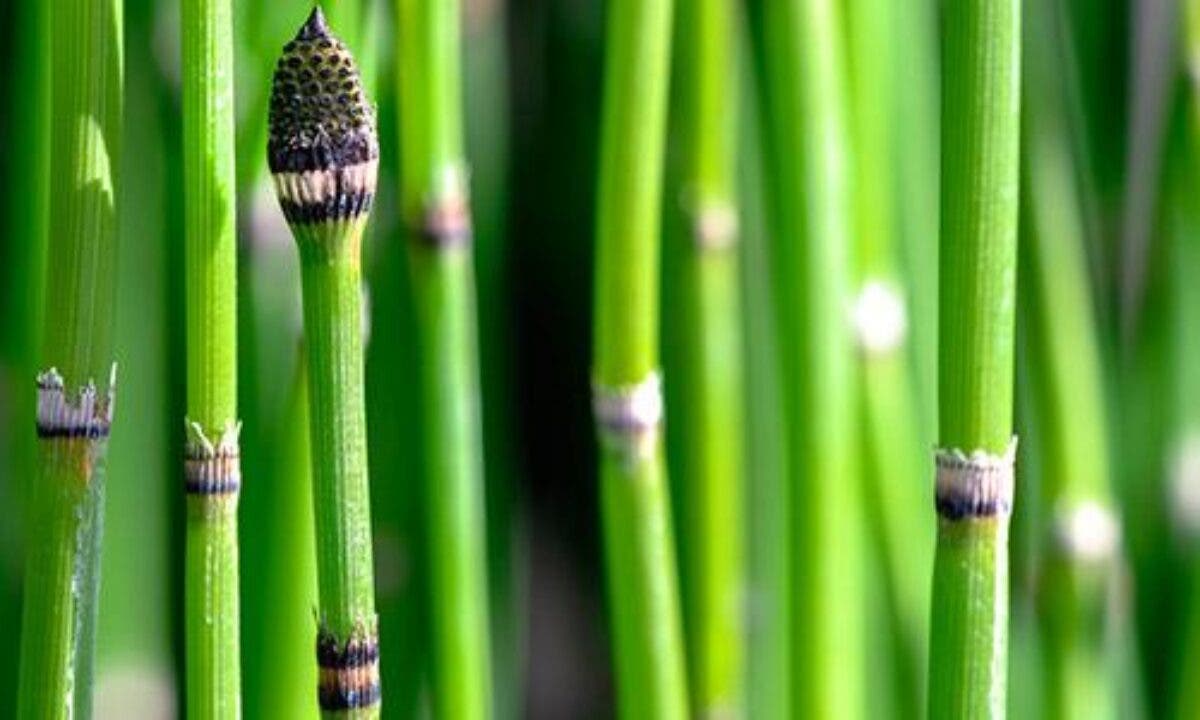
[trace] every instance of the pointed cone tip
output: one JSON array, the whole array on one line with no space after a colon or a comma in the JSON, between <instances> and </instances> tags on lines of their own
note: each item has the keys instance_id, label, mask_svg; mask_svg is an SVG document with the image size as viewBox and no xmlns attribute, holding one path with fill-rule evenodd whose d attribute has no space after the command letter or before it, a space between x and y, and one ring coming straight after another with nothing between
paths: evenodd
<instances>
[{"instance_id":1,"label":"pointed cone tip","mask_svg":"<svg viewBox=\"0 0 1200 720\"><path fill-rule=\"evenodd\" d=\"M297 40L312 40L331 36L327 22L320 5L316 4L313 8L308 18L304 24L300 29L296 37Z\"/></svg>"}]
</instances>

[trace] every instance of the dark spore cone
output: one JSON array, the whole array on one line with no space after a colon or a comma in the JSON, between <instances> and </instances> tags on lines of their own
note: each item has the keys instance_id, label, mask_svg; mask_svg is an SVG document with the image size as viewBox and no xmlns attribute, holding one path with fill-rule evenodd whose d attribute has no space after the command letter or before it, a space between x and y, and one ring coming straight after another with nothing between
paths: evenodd
<instances>
[{"instance_id":1,"label":"dark spore cone","mask_svg":"<svg viewBox=\"0 0 1200 720\"><path fill-rule=\"evenodd\" d=\"M331 33L319 5L312 12L293 40L286 45L276 67L270 100L268 154L271 173L304 173L314 171L335 171L370 162L379 158L374 109L366 97L357 65L345 44Z\"/></svg>"}]
</instances>

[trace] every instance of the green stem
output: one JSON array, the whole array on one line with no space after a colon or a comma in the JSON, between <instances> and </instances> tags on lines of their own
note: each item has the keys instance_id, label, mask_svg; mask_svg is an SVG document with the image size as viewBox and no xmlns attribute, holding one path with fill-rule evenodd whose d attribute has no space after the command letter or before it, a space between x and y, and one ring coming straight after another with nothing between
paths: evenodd
<instances>
[{"instance_id":1,"label":"green stem","mask_svg":"<svg viewBox=\"0 0 1200 720\"><path fill-rule=\"evenodd\" d=\"M231 3L227 0L184 0L182 7L183 89L183 147L185 204L188 438L186 452L187 505L185 599L187 715L199 718L235 718L241 716L241 684L238 586L237 509L240 486L240 453L237 435L236 210Z\"/></svg>"},{"instance_id":2,"label":"green stem","mask_svg":"<svg viewBox=\"0 0 1200 720\"><path fill-rule=\"evenodd\" d=\"M50 193L43 367L52 368L39 377L38 415L40 474L30 487L28 551L21 642L18 716L24 718L90 717L92 696L92 666L103 500L103 465L111 419L114 373L111 350L114 263L116 254L116 196L122 99L122 16L120 3L103 0L66 0L56 5L51 18ZM107 391L94 388L95 380L109 382Z\"/></svg>"},{"instance_id":3,"label":"green stem","mask_svg":"<svg viewBox=\"0 0 1200 720\"><path fill-rule=\"evenodd\" d=\"M301 250L301 268L310 398L313 485L319 576L319 616L321 628L343 644L355 637L376 635L369 506L361 328L362 321L359 252L361 224L347 232L332 231L322 239L317 232L296 231ZM378 717L377 704L352 717Z\"/></svg>"},{"instance_id":4,"label":"green stem","mask_svg":"<svg viewBox=\"0 0 1200 720\"><path fill-rule=\"evenodd\" d=\"M677 362L668 366L677 383L671 389L671 400L680 402L672 445L678 448L678 490L682 500L680 553L692 707L697 715L737 718L745 716L743 607L745 588L745 570L742 513L745 471L742 435L729 429L744 426L740 277L734 192L736 185L736 71L736 18L734 4L728 0L686 0L679 4L676 89L679 96L682 165L678 198L684 229L670 258L678 284L672 312L678 324Z\"/></svg>"},{"instance_id":5,"label":"green stem","mask_svg":"<svg viewBox=\"0 0 1200 720\"><path fill-rule=\"evenodd\" d=\"M854 445L854 379L850 329L846 319L850 278L850 198L846 162L848 150L842 58L840 4L829 0L764 0L759 13L770 191L779 278L783 366L790 383L786 391L789 460L793 491L794 573L792 669L792 714L807 717L856 717L863 711L862 596L858 492Z\"/></svg>"},{"instance_id":6,"label":"green stem","mask_svg":"<svg viewBox=\"0 0 1200 720\"><path fill-rule=\"evenodd\" d=\"M398 24L402 210L409 223L409 260L416 315L426 476L424 489L431 595L434 714L452 720L489 717L493 713L487 581L479 359L470 212L463 147L461 44L461 6L457 0L399 0Z\"/></svg>"},{"instance_id":7,"label":"green stem","mask_svg":"<svg viewBox=\"0 0 1200 720\"><path fill-rule=\"evenodd\" d=\"M672 10L670 0L617 0L609 5L597 215L593 375L595 408L601 445L600 477L619 717L685 718L688 712L684 653L674 551L661 432L661 393L658 382L659 234Z\"/></svg>"},{"instance_id":8,"label":"green stem","mask_svg":"<svg viewBox=\"0 0 1200 720\"><path fill-rule=\"evenodd\" d=\"M10 239L0 253L0 315L6 318L0 334L0 382L8 400L0 411L0 422L8 427L23 427L36 410L36 389L29 379L36 373L42 317L49 199L50 87L49 29L51 10L49 3L24 3L14 7L15 20L10 36L13 42L12 97L25 99L12 105L2 131L23 141L11 145L5 176L7 188L22 188L22 192L8 192L3 214L6 237ZM23 537L27 488L36 468L37 442L32 432L15 433L0 461L0 504L13 509L14 518L0 529L0 625L19 628ZM11 652L0 658L0 712L15 712L19 655Z\"/></svg>"},{"instance_id":9,"label":"green stem","mask_svg":"<svg viewBox=\"0 0 1200 720\"><path fill-rule=\"evenodd\" d=\"M251 713L257 717L281 717L311 720L318 717L318 705L311 689L317 685L317 668L312 651L311 621L317 595L317 572L315 552L308 400L307 373L301 356L289 393L286 409L277 436L275 470L263 481L271 483L265 503L271 510L262 517L265 524L262 535L267 562L257 591L272 599L270 616L258 628L260 634L248 645L259 655L258 662L263 669L258 705Z\"/></svg>"},{"instance_id":10,"label":"green stem","mask_svg":"<svg viewBox=\"0 0 1200 720\"><path fill-rule=\"evenodd\" d=\"M1005 710L1008 619L1008 530L1012 493L1012 437L1019 114L1020 0L963 0L946 5L943 16L942 223L940 268L939 469L939 530L934 574L930 680L930 718L1002 717Z\"/></svg>"},{"instance_id":11,"label":"green stem","mask_svg":"<svg viewBox=\"0 0 1200 720\"><path fill-rule=\"evenodd\" d=\"M854 314L863 385L862 405L865 434L865 475L871 538L882 560L889 623L896 640L891 658L898 706L906 716L919 716L928 630L929 575L932 570L934 525L926 512L932 497L928 484L923 481L923 445L913 359L920 357L909 342L912 325L909 316L911 285L898 270L902 235L901 208L896 205L899 156L892 114L900 109L900 95L893 81L898 15L888 0L854 0L847 5L848 14L855 162L855 204L858 286Z\"/></svg>"},{"instance_id":12,"label":"green stem","mask_svg":"<svg viewBox=\"0 0 1200 720\"><path fill-rule=\"evenodd\" d=\"M919 446L924 449L934 445L937 431L937 366L939 115L938 11L941 3L937 0L915 0L903 6L903 11L888 12L892 92L895 104L894 142L889 150L893 159L895 224L908 294L911 340L910 358L918 394ZM879 120L893 122L889 116L880 113Z\"/></svg>"},{"instance_id":13,"label":"green stem","mask_svg":"<svg viewBox=\"0 0 1200 720\"><path fill-rule=\"evenodd\" d=\"M1167 243L1170 330L1173 340L1172 406L1173 442L1169 480L1176 502L1175 530L1184 538L1185 559L1190 577L1190 594L1184 613L1186 628L1178 670L1172 686L1174 717L1182 719L1200 714L1200 688L1194 680L1200 671L1200 522L1193 505L1182 501L1195 487L1195 464L1200 456L1200 375L1195 362L1200 345L1200 290L1192 275L1200 262L1200 206L1195 199L1200 183L1200 74L1200 0L1187 0L1183 5L1184 13L1183 38L1186 78L1182 95L1182 118L1172 135L1168 166L1166 204L1169 213Z\"/></svg>"},{"instance_id":14,"label":"green stem","mask_svg":"<svg viewBox=\"0 0 1200 720\"><path fill-rule=\"evenodd\" d=\"M745 311L743 317L746 406L745 451L749 489L746 513L747 585L747 655L746 670L747 710L750 717L787 718L790 683L791 594L790 493L785 465L783 381L779 348L777 291L768 278L772 278L767 220L777 221L777 215L764 212L764 156L759 103L752 83L743 83L748 101L742 103L746 120L742 125L742 158L740 203L743 210L739 226Z\"/></svg>"},{"instance_id":15,"label":"green stem","mask_svg":"<svg viewBox=\"0 0 1200 720\"><path fill-rule=\"evenodd\" d=\"M1076 185L1064 95L1065 78L1055 73L1066 63L1053 46L1057 19L1053 4L1029 3L1025 97L1026 118L1021 257L1023 324L1039 442L1041 507L1047 543L1041 573L1043 580L1041 615L1047 671L1045 706L1048 718L1111 718L1117 716L1116 677L1106 677L1106 632L1120 528L1110 499L1106 420L1099 349L1084 245L1085 237L1081 200Z\"/></svg>"},{"instance_id":16,"label":"green stem","mask_svg":"<svg viewBox=\"0 0 1200 720\"><path fill-rule=\"evenodd\" d=\"M380 708L378 621L375 606L365 410L361 265L362 238L377 187L378 145L374 107L365 94L357 64L345 44L332 33L319 7L315 7L292 41L287 44L276 66L269 118L268 158L279 201L299 248L309 388L310 426L318 579L318 697L324 718L379 718Z\"/></svg>"}]
</instances>

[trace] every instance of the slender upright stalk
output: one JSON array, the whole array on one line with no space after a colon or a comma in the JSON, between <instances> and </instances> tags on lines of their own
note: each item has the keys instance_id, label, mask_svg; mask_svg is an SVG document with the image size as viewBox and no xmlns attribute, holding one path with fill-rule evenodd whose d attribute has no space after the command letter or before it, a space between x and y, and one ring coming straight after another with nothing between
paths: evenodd
<instances>
[{"instance_id":1,"label":"slender upright stalk","mask_svg":"<svg viewBox=\"0 0 1200 720\"><path fill-rule=\"evenodd\" d=\"M744 304L743 319L745 378L745 456L749 488L745 513L747 569L745 682L749 717L786 718L790 686L791 560L790 527L791 505L785 441L784 405L781 390L784 386L779 348L777 288L772 279L768 221L778 221L778 213L763 212L768 198L765 189L763 126L756 83L743 84L742 118L740 137L739 251ZM762 55L755 53L750 56L757 63ZM750 27L761 30L761 23L753 22Z\"/></svg>"},{"instance_id":2,"label":"slender upright stalk","mask_svg":"<svg viewBox=\"0 0 1200 720\"><path fill-rule=\"evenodd\" d=\"M189 718L236 718L241 716L241 682L237 526L237 510L241 476L237 418L236 211L231 3L227 0L183 0L181 22L183 61L183 144L185 201L187 373L187 434L185 469L187 504L185 589L186 701Z\"/></svg>"},{"instance_id":3,"label":"slender upright stalk","mask_svg":"<svg viewBox=\"0 0 1200 720\"><path fill-rule=\"evenodd\" d=\"M847 4L852 122L854 137L854 193L857 294L854 306L855 336L862 370L866 507L870 516L870 538L882 562L888 621L895 638L891 656L898 708L905 717L920 715L928 628L929 576L932 570L934 523L925 511L933 494L924 479L923 466L927 445L923 447L913 362L918 355L910 343L909 311L912 286L899 271L901 216L897 202L897 144L912 142L895 131L893 113L898 111L900 94L893 82L895 45L899 39L894 27L903 11L890 0L853 0Z\"/></svg>"},{"instance_id":4,"label":"slender upright stalk","mask_svg":"<svg viewBox=\"0 0 1200 720\"><path fill-rule=\"evenodd\" d=\"M262 537L272 562L266 564L264 575L251 586L271 599L272 616L259 627L261 634L248 643L248 650L259 654L264 671L257 705L248 714L254 717L276 717L309 720L318 717L318 705L310 690L318 679L309 635L297 628L309 629L317 596L317 571L315 554L307 378L304 362L300 357L277 437L273 478L263 480L272 484L267 504L272 510L264 518Z\"/></svg>"},{"instance_id":5,"label":"slender upright stalk","mask_svg":"<svg viewBox=\"0 0 1200 720\"><path fill-rule=\"evenodd\" d=\"M119 408L106 460L107 476L118 479L105 489L105 530L101 564L104 570L98 606L95 717L123 716L135 707L140 717L159 717L183 707L182 647L175 629L182 631L185 506L182 475L185 405L184 359L185 311L183 280L184 229L178 81L167 79L151 44L134 42L125 45L127 67L141 69L125 76L122 178L118 216L120 257L117 266L113 346L119 355L121 377L138 379L121 385ZM148 37L160 17L156 0L134 0L124 3L125 35L129 38Z\"/></svg>"},{"instance_id":6,"label":"slender upright stalk","mask_svg":"<svg viewBox=\"0 0 1200 720\"><path fill-rule=\"evenodd\" d=\"M917 434L920 448L933 447L937 431L937 355L939 115L940 79L938 32L941 0L913 0L902 5L892 4L888 14L892 91L895 103L895 116L880 114L890 125L895 141L892 148L896 231L907 282L911 360L915 374L913 383L918 393L919 430Z\"/></svg>"},{"instance_id":7,"label":"slender upright stalk","mask_svg":"<svg viewBox=\"0 0 1200 720\"><path fill-rule=\"evenodd\" d=\"M510 56L509 3L470 3L465 6L463 41L470 50L464 57L464 88L468 109L465 116L466 155L471 158L473 234L477 294L491 300L480 305L478 315L486 501L486 535L494 709L495 720L516 720L525 716L529 666L526 640L534 614L527 612L530 574L530 528L520 496L524 493L517 459L523 459L523 447L517 440L518 418L524 407L516 379L517 342L513 342L518 293L512 277L511 262L516 246L509 242L509 218L519 214L512 211L516 171L509 160L513 123L510 117L512 67Z\"/></svg>"},{"instance_id":8,"label":"slender upright stalk","mask_svg":"<svg viewBox=\"0 0 1200 720\"><path fill-rule=\"evenodd\" d=\"M1013 397L1019 108L1020 0L957 0L943 7L943 115L940 286L939 444L936 487L939 528L934 573L930 681L930 718L985 718L1005 716L1008 618L1008 529L1013 493Z\"/></svg>"},{"instance_id":9,"label":"slender upright stalk","mask_svg":"<svg viewBox=\"0 0 1200 720\"><path fill-rule=\"evenodd\" d=\"M2 131L23 141L10 146L6 161L5 184L23 191L6 193L3 221L6 240L0 250L0 313L5 319L0 335L0 385L7 398L0 412L0 423L7 427L25 427L36 406L36 388L27 380L36 373L43 306L44 265L47 236L49 187L50 103L49 3L24 3L15 5L13 23L9 30L13 48L11 98L23 98L9 107ZM19 628L25 498L37 460L37 440L33 433L22 432L11 438L0 458L0 505L11 508L13 517L0 528L0 625ZM15 712L19 655L10 651L0 658L0 714Z\"/></svg>"},{"instance_id":10,"label":"slender upright stalk","mask_svg":"<svg viewBox=\"0 0 1200 720\"><path fill-rule=\"evenodd\" d=\"M737 244L735 124L737 100L737 17L731 0L685 0L680 3L676 31L676 78L682 172L677 196L683 229L669 269L678 280L672 311L678 323L677 369L670 399L680 401L673 443L682 511L680 553L691 704L697 716L739 718L745 715L743 616L745 573L742 515L746 470L743 460L743 383L739 254Z\"/></svg>"},{"instance_id":11,"label":"slender upright stalk","mask_svg":"<svg viewBox=\"0 0 1200 720\"><path fill-rule=\"evenodd\" d=\"M1200 217L1195 206L1197 152L1192 148L1187 154L1189 167L1176 171L1176 176L1186 173L1191 177L1175 179L1177 187L1173 189L1171 226L1169 235L1171 266L1172 329L1175 343L1173 390L1176 394L1174 418L1175 428L1168 475L1173 503L1174 528L1186 553L1184 560L1189 575L1190 591L1184 610L1186 627L1173 689L1174 717L1182 720L1200 715L1200 688L1194 680L1200 675L1200 505L1197 501L1197 480L1200 476L1200 419L1196 406L1200 391L1200 375L1195 366L1196 353L1200 346L1200 321L1197 317L1200 306L1200 291L1190 274L1200 260ZM1195 148L1196 138L1187 140Z\"/></svg>"},{"instance_id":12,"label":"slender upright stalk","mask_svg":"<svg viewBox=\"0 0 1200 720\"><path fill-rule=\"evenodd\" d=\"M434 715L451 720L485 718L493 713L488 610L482 443L475 290L467 171L463 150L461 27L462 8L458 0L399 0L397 23L401 158L401 209L408 228L410 268L416 314L426 476L424 491L431 598Z\"/></svg>"},{"instance_id":13,"label":"slender upright stalk","mask_svg":"<svg viewBox=\"0 0 1200 720\"><path fill-rule=\"evenodd\" d=\"M1194 680L1200 676L1200 505L1197 501L1200 476L1200 371L1195 360L1200 352L1200 286L1194 280L1195 269L1200 266L1200 204L1196 199L1200 184L1200 0L1187 0L1183 4L1183 47L1187 82L1183 84L1181 122L1177 122L1169 152L1166 205L1170 214L1165 238L1167 247L1170 327L1174 348L1172 383L1174 437L1169 477L1175 530L1182 538L1191 586L1185 612L1186 630L1173 686L1173 716L1181 720L1200 715L1200 686Z\"/></svg>"},{"instance_id":14,"label":"slender upright stalk","mask_svg":"<svg viewBox=\"0 0 1200 720\"><path fill-rule=\"evenodd\" d=\"M356 63L343 43L332 35L318 5L284 51L275 71L269 122L268 160L283 211L296 239L300 255L304 322L309 378L310 425L318 575L318 698L324 717L378 718L380 710L378 623L375 611L363 378L361 279L361 239L375 191L378 156L374 109L364 95Z\"/></svg>"},{"instance_id":15,"label":"slender upright stalk","mask_svg":"<svg viewBox=\"0 0 1200 720\"><path fill-rule=\"evenodd\" d=\"M842 56L841 4L830 0L762 0L760 13L764 108L768 161L768 183L776 237L782 362L790 386L785 390L794 533L793 548L792 715L799 717L857 717L863 709L862 588L854 415L854 369L848 317L851 249L848 140Z\"/></svg>"},{"instance_id":16,"label":"slender upright stalk","mask_svg":"<svg viewBox=\"0 0 1200 720\"><path fill-rule=\"evenodd\" d=\"M1039 441L1041 507L1046 544L1042 556L1040 608L1046 666L1044 709L1048 718L1117 718L1116 678L1105 674L1111 667L1105 652L1112 584L1119 546L1119 526L1110 497L1106 418L1098 343L1085 250L1083 208L1076 184L1061 70L1066 61L1057 47L1059 14L1054 3L1029 1L1026 5L1025 119L1021 257L1023 333Z\"/></svg>"},{"instance_id":17,"label":"slender upright stalk","mask_svg":"<svg viewBox=\"0 0 1200 720\"><path fill-rule=\"evenodd\" d=\"M430 582L425 544L426 528L422 481L425 476L421 409L422 389L415 379L419 376L414 299L407 263L407 231L400 222L398 192L381 195L382 210L395 222L377 226L378 238L366 275L372 306L381 309L381 319L372 323L366 351L368 438L372 473L377 477L403 478L398 482L376 482L372 484L373 534L378 555L377 601L380 618L380 642L389 654L381 668L381 682L387 690L389 715L405 718L417 717L430 706L432 683L428 603ZM393 28L387 26L379 63L387 80L379 84L380 136L394 140L399 134L398 82L394 82L397 48ZM399 180L403 159L400 151L385 154L383 176Z\"/></svg>"},{"instance_id":18,"label":"slender upright stalk","mask_svg":"<svg viewBox=\"0 0 1200 720\"><path fill-rule=\"evenodd\" d=\"M95 616L99 583L99 554L103 500L103 468L112 416L115 376L111 344L114 263L116 254L116 203L123 82L121 3L110 0L65 0L55 5L51 20L50 211L42 363L47 370L38 377L37 431L39 439L39 477L31 484L19 687L18 716L24 718L90 717ZM108 381L107 390L98 390L94 381Z\"/></svg>"},{"instance_id":19,"label":"slender upright stalk","mask_svg":"<svg viewBox=\"0 0 1200 720\"><path fill-rule=\"evenodd\" d=\"M685 718L688 712L684 651L661 426L663 405L658 368L658 315L659 229L672 10L670 0L616 0L609 5L597 215L593 366L593 400L600 445L600 478L619 717Z\"/></svg>"}]
</instances>

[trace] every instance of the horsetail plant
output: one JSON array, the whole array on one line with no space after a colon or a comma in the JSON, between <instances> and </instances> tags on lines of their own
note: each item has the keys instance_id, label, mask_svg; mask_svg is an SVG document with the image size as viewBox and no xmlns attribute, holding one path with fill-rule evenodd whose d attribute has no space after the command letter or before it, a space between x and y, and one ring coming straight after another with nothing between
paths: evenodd
<instances>
[{"instance_id":1,"label":"horsetail plant","mask_svg":"<svg viewBox=\"0 0 1200 720\"><path fill-rule=\"evenodd\" d=\"M940 276L939 449L936 454L936 505L939 521L933 585L929 714L933 718L998 718L1005 714L1008 619L1008 532L1014 485L1013 397L1019 116L1020 0L962 0L943 7L942 190Z\"/></svg>"},{"instance_id":2,"label":"horsetail plant","mask_svg":"<svg viewBox=\"0 0 1200 720\"><path fill-rule=\"evenodd\" d=\"M378 156L374 109L364 95L356 63L345 45L330 32L320 7L316 6L294 39L285 46L274 75L269 117L268 161L282 210L297 242L300 256L310 409L310 427L319 596L317 649L319 705L325 717L378 718L380 710L378 623L375 611L363 379L361 273L361 240L375 192Z\"/></svg>"},{"instance_id":3,"label":"horsetail plant","mask_svg":"<svg viewBox=\"0 0 1200 720\"><path fill-rule=\"evenodd\" d=\"M830 0L760 0L755 4L767 158L767 186L775 243L771 249L779 272L781 363L786 379L787 447L791 488L793 578L790 716L849 719L861 715L865 664L862 648L863 597L854 421L854 363L848 314L851 264L849 146L843 64L841 3Z\"/></svg>"},{"instance_id":4,"label":"horsetail plant","mask_svg":"<svg viewBox=\"0 0 1200 720\"><path fill-rule=\"evenodd\" d=\"M241 475L237 412L236 221L232 25L230 0L185 0L182 4L183 96L183 148L185 204L185 263L187 354L187 436L184 461L187 504L185 588L186 704L190 718L236 718L241 716L241 686L237 514Z\"/></svg>"},{"instance_id":5,"label":"horsetail plant","mask_svg":"<svg viewBox=\"0 0 1200 720\"><path fill-rule=\"evenodd\" d=\"M65 0L55 5L50 22L51 96L49 229L42 362L47 369L38 376L36 427L39 440L39 476L28 487L28 532L17 715L23 718L90 717L92 704L92 673L104 492L103 471L115 395L116 367L111 354L112 315L123 79L121 3L110 0ZM96 380L108 382L106 390L96 386Z\"/></svg>"},{"instance_id":6,"label":"horsetail plant","mask_svg":"<svg viewBox=\"0 0 1200 720\"><path fill-rule=\"evenodd\" d=\"M673 467L681 500L680 553L691 704L697 716L736 718L745 716L743 596L746 587L742 517L745 471L741 430L743 426L739 261L737 246L735 123L736 87L736 12L731 0L681 0L676 25L676 89L679 101L682 173L678 195L684 228L680 244L670 256L677 279L673 307L679 323L676 383L668 399L681 401L676 427L681 450Z\"/></svg>"},{"instance_id":7,"label":"horsetail plant","mask_svg":"<svg viewBox=\"0 0 1200 720\"><path fill-rule=\"evenodd\" d=\"M661 427L663 410L658 354L658 317L659 227L672 13L671 0L616 0L609 5L598 195L594 324L593 405L600 446L600 483L619 716L681 719L688 716L687 688L675 559Z\"/></svg>"},{"instance_id":8,"label":"horsetail plant","mask_svg":"<svg viewBox=\"0 0 1200 720\"><path fill-rule=\"evenodd\" d=\"M432 621L433 714L449 720L472 720L489 717L493 713L487 582L480 387L471 219L463 145L461 46L461 4L456 0L399 0L397 17L399 122L401 146L401 210L407 227L409 263L417 327L425 477L424 492Z\"/></svg>"}]
</instances>

